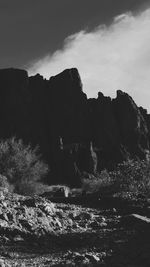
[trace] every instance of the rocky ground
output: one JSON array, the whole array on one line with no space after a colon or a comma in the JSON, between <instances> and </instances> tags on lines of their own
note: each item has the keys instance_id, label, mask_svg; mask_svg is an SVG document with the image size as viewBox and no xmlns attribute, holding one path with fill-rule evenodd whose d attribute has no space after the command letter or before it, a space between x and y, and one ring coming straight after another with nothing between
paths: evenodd
<instances>
[{"instance_id":1,"label":"rocky ground","mask_svg":"<svg viewBox=\"0 0 150 267\"><path fill-rule=\"evenodd\" d=\"M5 267L16 266L69 266L84 266L137 267L150 267L150 219L148 219L149 211L149 205L148 201L130 201L125 206L126 201L123 202L124 207L116 204L118 200L111 205L99 205L99 208L89 207L71 204L56 203L52 203L48 200L38 197L31 198L10 194L1 193L0 200L0 266ZM135 210L136 214L133 214Z\"/></svg>"}]
</instances>

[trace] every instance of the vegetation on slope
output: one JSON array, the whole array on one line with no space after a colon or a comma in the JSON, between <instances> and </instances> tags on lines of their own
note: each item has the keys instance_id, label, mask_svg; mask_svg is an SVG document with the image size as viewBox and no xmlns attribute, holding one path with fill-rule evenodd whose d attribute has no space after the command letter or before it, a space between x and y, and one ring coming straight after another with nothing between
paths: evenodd
<instances>
[{"instance_id":1,"label":"vegetation on slope","mask_svg":"<svg viewBox=\"0 0 150 267\"><path fill-rule=\"evenodd\" d=\"M97 192L98 192L102 194L121 193L128 192L138 194L144 194L148 196L150 193L150 164L149 160L138 160L140 159L134 160L133 159L122 163L118 165L116 169L113 171L109 172L106 170L102 171L101 173L96 175L97 176L90 175L86 178L83 179L83 188L84 190L92 193Z\"/></svg>"}]
</instances>

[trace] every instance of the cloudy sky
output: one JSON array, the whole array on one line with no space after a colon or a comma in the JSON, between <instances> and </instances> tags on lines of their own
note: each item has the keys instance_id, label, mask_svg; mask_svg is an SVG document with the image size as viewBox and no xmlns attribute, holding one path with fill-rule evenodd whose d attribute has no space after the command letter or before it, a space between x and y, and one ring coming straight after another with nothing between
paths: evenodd
<instances>
[{"instance_id":1,"label":"cloudy sky","mask_svg":"<svg viewBox=\"0 0 150 267\"><path fill-rule=\"evenodd\" d=\"M114 97L117 89L121 89L127 92L134 98L138 105L142 105L150 111L150 0L147 1L141 0L42 0L0 0L0 68L13 67L28 69L30 75L40 72L46 78L56 74L66 68L74 67L78 67L83 83L83 88L89 97L96 97L98 91L102 91L106 95Z\"/></svg>"}]
</instances>

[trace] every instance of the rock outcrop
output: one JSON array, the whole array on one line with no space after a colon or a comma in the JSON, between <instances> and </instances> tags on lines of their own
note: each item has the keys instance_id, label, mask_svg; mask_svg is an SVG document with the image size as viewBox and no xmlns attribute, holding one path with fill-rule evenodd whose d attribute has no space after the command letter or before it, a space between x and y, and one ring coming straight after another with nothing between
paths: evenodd
<instances>
[{"instance_id":1,"label":"rock outcrop","mask_svg":"<svg viewBox=\"0 0 150 267\"><path fill-rule=\"evenodd\" d=\"M88 99L85 93L83 92L81 79L77 69L69 69L47 80L38 74L29 78L26 71L15 69L0 70L0 138L5 138L15 136L24 140L25 143L30 143L34 146L39 144L42 155L50 166L50 174L48 180L49 183L65 183L69 185L79 185L82 172L95 173L105 168L112 169L118 163L131 158L137 158L144 159L149 152L150 140L150 117L144 109L138 107L129 95L121 91L117 91L117 97L113 99L106 97L100 92L97 99Z\"/></svg>"},{"instance_id":2,"label":"rock outcrop","mask_svg":"<svg viewBox=\"0 0 150 267\"><path fill-rule=\"evenodd\" d=\"M119 131L121 136L121 140L123 144L127 149L131 155L132 156L137 156L143 159L147 148L148 150L149 148L148 127L147 123L139 109L133 100L128 94L124 93L121 91L117 91L117 98L113 100L115 115L118 125Z\"/></svg>"}]
</instances>

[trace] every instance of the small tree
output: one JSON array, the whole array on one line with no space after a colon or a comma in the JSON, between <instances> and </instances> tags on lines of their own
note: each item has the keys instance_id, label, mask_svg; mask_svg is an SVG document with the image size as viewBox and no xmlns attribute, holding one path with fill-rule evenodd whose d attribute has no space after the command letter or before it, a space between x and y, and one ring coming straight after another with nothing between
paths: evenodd
<instances>
[{"instance_id":1,"label":"small tree","mask_svg":"<svg viewBox=\"0 0 150 267\"><path fill-rule=\"evenodd\" d=\"M18 140L14 137L9 139L0 141L0 174L6 177L7 177L8 183L14 186L14 191L17 193L25 193L24 190L26 190L27 186L24 186L32 183L32 185L46 176L48 172L48 165L44 163L41 159L41 155L38 152L38 147L32 149L30 145L24 145L22 141L23 140Z\"/></svg>"}]
</instances>

